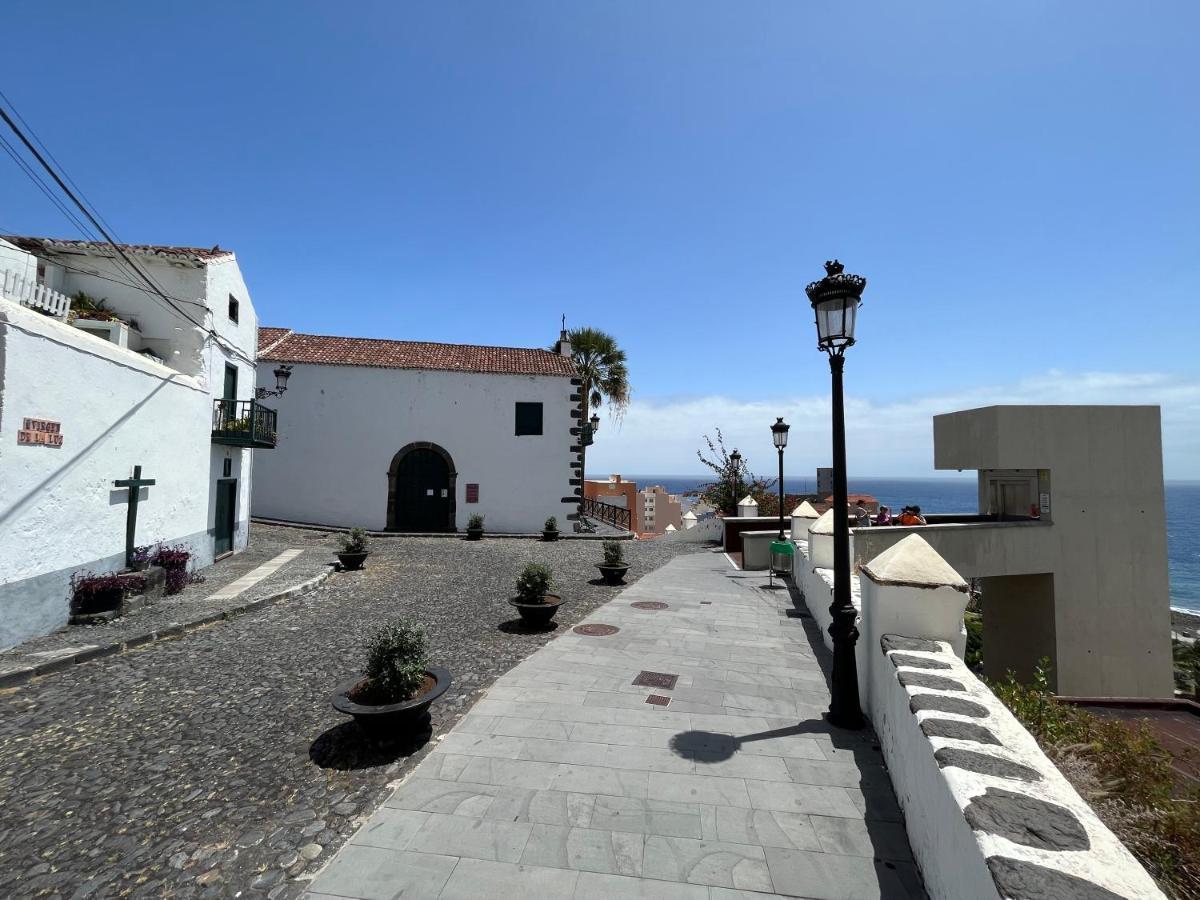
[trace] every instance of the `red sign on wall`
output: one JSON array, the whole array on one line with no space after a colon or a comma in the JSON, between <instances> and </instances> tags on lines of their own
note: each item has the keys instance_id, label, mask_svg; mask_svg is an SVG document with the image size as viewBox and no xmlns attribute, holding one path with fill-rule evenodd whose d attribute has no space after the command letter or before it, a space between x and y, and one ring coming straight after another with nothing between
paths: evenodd
<instances>
[{"instance_id":1,"label":"red sign on wall","mask_svg":"<svg viewBox=\"0 0 1200 900\"><path fill-rule=\"evenodd\" d=\"M18 445L39 445L53 447L62 447L63 437L61 433L61 422L24 417L22 424L22 428L17 431Z\"/></svg>"},{"instance_id":2,"label":"red sign on wall","mask_svg":"<svg viewBox=\"0 0 1200 900\"><path fill-rule=\"evenodd\" d=\"M479 485L477 484L468 483L466 486L466 503L479 503Z\"/></svg>"}]
</instances>

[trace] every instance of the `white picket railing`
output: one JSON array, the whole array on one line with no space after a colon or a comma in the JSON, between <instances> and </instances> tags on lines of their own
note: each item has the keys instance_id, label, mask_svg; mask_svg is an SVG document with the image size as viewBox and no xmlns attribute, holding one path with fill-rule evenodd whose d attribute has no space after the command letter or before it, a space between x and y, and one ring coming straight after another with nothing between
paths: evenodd
<instances>
[{"instance_id":1,"label":"white picket railing","mask_svg":"<svg viewBox=\"0 0 1200 900\"><path fill-rule=\"evenodd\" d=\"M67 296L51 289L11 270L2 270L0 274L0 296L26 306L43 310L61 319L66 320L71 304L71 299Z\"/></svg>"}]
</instances>

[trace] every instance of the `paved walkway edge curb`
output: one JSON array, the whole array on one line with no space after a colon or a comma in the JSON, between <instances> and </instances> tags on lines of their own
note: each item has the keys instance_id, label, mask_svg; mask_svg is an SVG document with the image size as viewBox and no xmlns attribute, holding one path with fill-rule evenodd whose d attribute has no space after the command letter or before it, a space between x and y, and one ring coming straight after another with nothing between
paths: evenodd
<instances>
[{"instance_id":1,"label":"paved walkway edge curb","mask_svg":"<svg viewBox=\"0 0 1200 900\"><path fill-rule=\"evenodd\" d=\"M67 656L34 666L13 670L0 675L0 689L12 687L27 683L31 679L67 669L76 664L117 654L149 644L159 640L175 637L220 621L258 610L309 592L327 580L335 570L332 563L327 571L276 593L183 623L177 623L106 645L89 647Z\"/></svg>"},{"instance_id":2,"label":"paved walkway edge curb","mask_svg":"<svg viewBox=\"0 0 1200 900\"><path fill-rule=\"evenodd\" d=\"M251 523L269 526L313 531L346 533L350 530L347 526L329 525L255 517L251 517ZM369 537L389 539L420 538L432 538L465 540L465 532L402 532L366 530ZM560 533L559 540L611 540L622 541L635 539L634 532L625 531L612 534L601 534L564 532ZM539 539L543 536L541 532L518 533L514 532L485 532L484 539Z\"/></svg>"}]
</instances>

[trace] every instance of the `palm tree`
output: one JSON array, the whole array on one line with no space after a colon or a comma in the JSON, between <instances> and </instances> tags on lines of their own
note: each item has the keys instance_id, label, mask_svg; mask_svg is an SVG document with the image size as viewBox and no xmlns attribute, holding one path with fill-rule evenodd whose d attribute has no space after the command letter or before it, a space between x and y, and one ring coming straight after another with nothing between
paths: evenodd
<instances>
[{"instance_id":1,"label":"palm tree","mask_svg":"<svg viewBox=\"0 0 1200 900\"><path fill-rule=\"evenodd\" d=\"M582 382L583 408L583 421L588 421L590 409L598 409L606 399L615 419L619 420L628 406L631 393L625 354L611 335L598 329L587 327L569 331L568 336L572 346L572 358Z\"/></svg>"},{"instance_id":2,"label":"palm tree","mask_svg":"<svg viewBox=\"0 0 1200 900\"><path fill-rule=\"evenodd\" d=\"M572 347L571 357L581 380L582 409L581 426L586 431L591 429L588 423L590 410L598 410L604 401L608 402L614 420L619 421L629 404L631 391L629 384L625 353L611 335L598 329L585 327L569 331L567 335ZM580 478L580 512L582 516L585 493L583 482L586 478L586 448L588 441L582 443ZM631 517L637 513L631 510Z\"/></svg>"}]
</instances>

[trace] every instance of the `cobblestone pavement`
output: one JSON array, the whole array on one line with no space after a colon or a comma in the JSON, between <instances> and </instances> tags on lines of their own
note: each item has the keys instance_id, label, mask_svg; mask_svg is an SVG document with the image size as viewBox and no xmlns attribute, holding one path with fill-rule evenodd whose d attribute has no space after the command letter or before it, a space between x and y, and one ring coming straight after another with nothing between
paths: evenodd
<instances>
[{"instance_id":1,"label":"cobblestone pavement","mask_svg":"<svg viewBox=\"0 0 1200 900\"><path fill-rule=\"evenodd\" d=\"M334 686L360 669L362 639L371 626L400 616L414 617L428 628L432 660L453 672L454 686L434 707L434 731L443 734L495 679L555 634L522 632L505 601L524 562L535 560L551 565L566 603L558 615L561 631L612 597L617 589L594 583L601 545L592 541L483 540L377 538L366 572L337 574L313 593L136 650L90 662L0 693L0 896L291 897L384 798L387 785L422 758L428 747L373 747L328 704ZM631 581L693 547L649 541L626 544ZM253 545L333 546L330 535L258 526Z\"/></svg>"},{"instance_id":2,"label":"cobblestone pavement","mask_svg":"<svg viewBox=\"0 0 1200 900\"><path fill-rule=\"evenodd\" d=\"M41 662L86 646L104 646L125 641L135 636L199 618L267 596L327 571L329 563L334 559L328 535L318 532L254 526L252 545L246 551L227 558L203 570L204 581L190 585L178 594L162 598L139 610L107 623L88 626L68 626L57 632L32 639L0 653L0 674ZM287 549L304 549L303 553L233 599L209 600L219 590Z\"/></svg>"}]
</instances>

